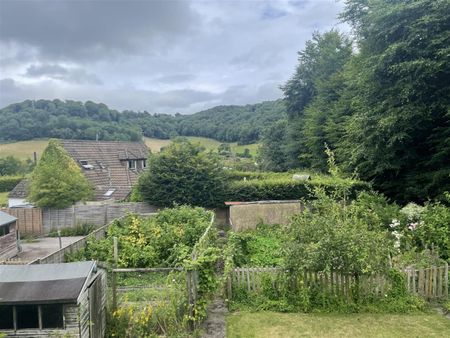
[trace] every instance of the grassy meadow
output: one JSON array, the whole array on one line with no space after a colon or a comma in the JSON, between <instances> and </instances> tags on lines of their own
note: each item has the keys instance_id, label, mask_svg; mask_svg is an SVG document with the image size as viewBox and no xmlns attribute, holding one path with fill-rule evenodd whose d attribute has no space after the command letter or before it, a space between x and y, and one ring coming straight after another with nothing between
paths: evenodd
<instances>
[{"instance_id":1,"label":"grassy meadow","mask_svg":"<svg viewBox=\"0 0 450 338\"><path fill-rule=\"evenodd\" d=\"M11 143L0 143L0 157L13 156L17 158L23 160L28 159L33 159L33 152L36 152L39 158L48 143L48 139L38 139L36 140L22 141Z\"/></svg>"},{"instance_id":2,"label":"grassy meadow","mask_svg":"<svg viewBox=\"0 0 450 338\"><path fill-rule=\"evenodd\" d=\"M9 205L8 204L8 192L0 192L0 207L5 206Z\"/></svg>"},{"instance_id":3,"label":"grassy meadow","mask_svg":"<svg viewBox=\"0 0 450 338\"><path fill-rule=\"evenodd\" d=\"M48 143L48 139L39 139L37 140L22 141L10 143L0 143L0 157L13 156L22 160L29 158L33 159L33 152L36 152L39 158ZM213 139L201 137L187 137L192 143L198 143L207 150L217 151L218 147L222 142ZM150 148L152 152L159 152L161 148L167 146L173 141L167 140L145 137L144 140L145 144ZM243 145L237 145L237 143L230 143L231 149L233 153L243 153L245 148L249 148L251 155L256 155L258 144Z\"/></svg>"},{"instance_id":4,"label":"grassy meadow","mask_svg":"<svg viewBox=\"0 0 450 338\"><path fill-rule=\"evenodd\" d=\"M436 337L446 337L450 331L450 320L439 314L426 314L422 313L414 314L312 314L290 313L262 312L253 313L247 312L234 312L227 317L227 338L286 338L309 337L335 338L342 337L361 337L368 338L383 337L398 338L425 337L429 338Z\"/></svg>"}]
</instances>

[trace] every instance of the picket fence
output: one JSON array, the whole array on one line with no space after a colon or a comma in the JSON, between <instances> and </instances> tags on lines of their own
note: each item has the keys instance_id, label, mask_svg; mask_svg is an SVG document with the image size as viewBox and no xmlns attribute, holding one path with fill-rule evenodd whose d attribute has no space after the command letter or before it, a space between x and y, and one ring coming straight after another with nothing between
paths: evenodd
<instances>
[{"instance_id":1,"label":"picket fence","mask_svg":"<svg viewBox=\"0 0 450 338\"><path fill-rule=\"evenodd\" d=\"M443 266L420 269L408 269L404 271L409 292L420 295L428 300L445 299L448 297L448 263ZM314 286L319 287L331 294L338 295L350 299L356 282L356 276L335 271L329 273L305 271L297 277L297 283L300 281L302 286L309 287ZM278 267L258 268L234 268L227 281L227 289L228 297L232 300L233 288L243 288L250 292L257 293L261 291L264 276L270 277L274 286L276 282L275 276L279 274L284 274L288 272ZM388 279L382 274L360 276L358 282L359 286L358 291L362 294L377 297L383 297L390 287Z\"/></svg>"},{"instance_id":2,"label":"picket fence","mask_svg":"<svg viewBox=\"0 0 450 338\"><path fill-rule=\"evenodd\" d=\"M436 299L444 299L448 297L449 280L448 267L447 262L444 266L438 267L432 267L421 269L405 269L408 290L414 294L418 294L429 300Z\"/></svg>"}]
</instances>

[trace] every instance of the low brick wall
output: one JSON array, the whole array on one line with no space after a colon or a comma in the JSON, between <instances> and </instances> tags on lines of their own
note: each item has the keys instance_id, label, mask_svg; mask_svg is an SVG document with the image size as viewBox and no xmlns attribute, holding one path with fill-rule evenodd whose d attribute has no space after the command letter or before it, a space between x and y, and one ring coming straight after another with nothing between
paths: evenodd
<instances>
[{"instance_id":1,"label":"low brick wall","mask_svg":"<svg viewBox=\"0 0 450 338\"><path fill-rule=\"evenodd\" d=\"M292 216L303 211L304 206L298 200L291 200L287 201L269 201L247 202L237 203L230 205L229 216L230 225L233 231L242 231L255 229L257 225L261 223L268 224L287 224Z\"/></svg>"}]
</instances>

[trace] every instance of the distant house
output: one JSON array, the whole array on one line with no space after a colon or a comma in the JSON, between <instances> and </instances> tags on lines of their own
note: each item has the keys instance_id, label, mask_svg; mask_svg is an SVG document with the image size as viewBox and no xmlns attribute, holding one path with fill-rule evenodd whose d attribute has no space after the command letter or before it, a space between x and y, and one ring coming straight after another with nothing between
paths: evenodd
<instances>
[{"instance_id":1,"label":"distant house","mask_svg":"<svg viewBox=\"0 0 450 338\"><path fill-rule=\"evenodd\" d=\"M106 299L106 276L104 271L96 268L96 262L77 262L71 263L33 265L8 265L0 266L0 335L5 333L7 337L62 337L97 338L104 337L105 331Z\"/></svg>"},{"instance_id":2,"label":"distant house","mask_svg":"<svg viewBox=\"0 0 450 338\"><path fill-rule=\"evenodd\" d=\"M71 140L61 140L61 144L68 153L78 164L86 177L95 188L95 200L99 201L104 200L123 200L129 196L133 186L137 181L139 173L145 169L147 165L146 161L149 154L149 150L145 144L141 142L99 141Z\"/></svg>"},{"instance_id":3,"label":"distant house","mask_svg":"<svg viewBox=\"0 0 450 338\"><path fill-rule=\"evenodd\" d=\"M17 232L16 222L17 218L10 215L4 212L0 211L0 261L6 260L14 256L18 253ZM1 313L0 316L1 319Z\"/></svg>"},{"instance_id":4,"label":"distant house","mask_svg":"<svg viewBox=\"0 0 450 338\"><path fill-rule=\"evenodd\" d=\"M26 179L21 180L8 195L8 207L10 208L14 208L21 207L19 208L28 207L32 207L32 206L26 199L28 191L28 189L29 181Z\"/></svg>"}]
</instances>

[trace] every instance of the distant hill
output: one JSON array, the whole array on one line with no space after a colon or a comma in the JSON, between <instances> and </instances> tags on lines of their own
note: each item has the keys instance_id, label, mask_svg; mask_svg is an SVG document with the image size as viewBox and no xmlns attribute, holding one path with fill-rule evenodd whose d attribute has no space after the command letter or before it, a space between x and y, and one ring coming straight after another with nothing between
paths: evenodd
<instances>
[{"instance_id":1,"label":"distant hill","mask_svg":"<svg viewBox=\"0 0 450 338\"><path fill-rule=\"evenodd\" d=\"M257 104L241 106L219 106L190 115L151 114L147 112L119 111L110 109L105 104L88 101L84 103L76 101L46 100L27 100L20 103L12 104L0 110L0 141L13 141L28 140L38 138L87 139L116 140L140 140L142 135L154 138L166 139L177 136L195 136L212 138L224 142L238 142L242 144L249 144L255 142L259 139L264 128L276 121L285 117L285 109L282 100L264 102Z\"/></svg>"}]
</instances>

